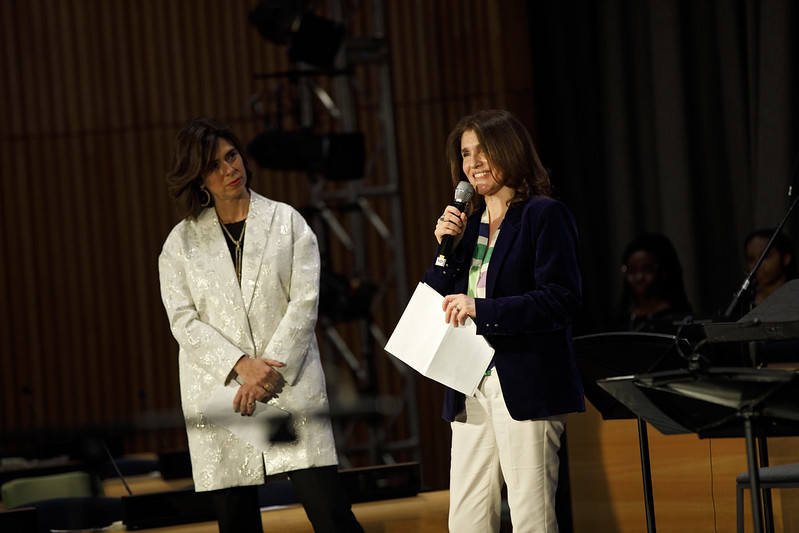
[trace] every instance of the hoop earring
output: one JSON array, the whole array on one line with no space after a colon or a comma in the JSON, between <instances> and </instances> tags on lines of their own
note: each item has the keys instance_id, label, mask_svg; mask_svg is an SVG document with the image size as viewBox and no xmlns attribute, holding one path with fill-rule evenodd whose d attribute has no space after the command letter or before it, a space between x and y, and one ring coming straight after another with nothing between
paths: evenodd
<instances>
[{"instance_id":1,"label":"hoop earring","mask_svg":"<svg viewBox=\"0 0 799 533\"><path fill-rule=\"evenodd\" d=\"M201 186L200 191L201 207L206 207L210 206L211 202L211 196L207 189ZM204 194L204 199L203 197Z\"/></svg>"}]
</instances>

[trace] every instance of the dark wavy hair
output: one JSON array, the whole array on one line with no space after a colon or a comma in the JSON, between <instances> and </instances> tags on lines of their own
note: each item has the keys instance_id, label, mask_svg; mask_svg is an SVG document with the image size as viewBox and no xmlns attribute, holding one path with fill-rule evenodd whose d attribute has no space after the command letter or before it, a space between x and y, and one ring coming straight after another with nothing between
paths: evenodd
<instances>
[{"instance_id":1,"label":"dark wavy hair","mask_svg":"<svg viewBox=\"0 0 799 533\"><path fill-rule=\"evenodd\" d=\"M213 168L219 140L224 139L231 143L241 156L246 175L246 185L248 189L252 173L246 159L242 144L230 128L213 119L205 118L197 118L187 123L177 135L173 149L171 170L167 174L166 179L167 189L177 213L181 219L196 219L204 208L213 206L213 198L208 206L203 207L200 190L204 178Z\"/></svg>"},{"instance_id":2,"label":"dark wavy hair","mask_svg":"<svg viewBox=\"0 0 799 533\"><path fill-rule=\"evenodd\" d=\"M791 259L785 269L786 281L790 281L797 278L797 273L796 254L794 245L790 238L785 234L781 232L774 237L774 241L772 247L780 253L781 258L790 253ZM747 236L744 241L744 253L746 256L746 248L751 240L757 237L765 238L768 241L774 233L775 228L762 228L754 231Z\"/></svg>"},{"instance_id":3,"label":"dark wavy hair","mask_svg":"<svg viewBox=\"0 0 799 533\"><path fill-rule=\"evenodd\" d=\"M686 294L684 284L683 270L676 250L671 241L664 235L660 233L642 233L627 245L622 254L621 260L622 268L626 266L629 257L634 253L640 251L648 252L653 255L658 266L658 271L661 275L660 296L665 300L669 302L673 311L690 313L692 309ZM629 283L625 281L622 296L622 310L629 308L633 303L633 293Z\"/></svg>"},{"instance_id":4,"label":"dark wavy hair","mask_svg":"<svg viewBox=\"0 0 799 533\"><path fill-rule=\"evenodd\" d=\"M481 110L461 118L449 135L446 146L446 156L449 162L451 178L454 186L467 178L462 171L463 161L461 150L461 137L467 131L474 132L492 167L496 168L502 176L503 184L513 189L515 194L510 203L522 202L534 196L550 196L552 191L549 175L540 161L530 134L521 122L510 112L503 110ZM475 193L470 201L468 211L473 212L482 205L483 198Z\"/></svg>"}]
</instances>

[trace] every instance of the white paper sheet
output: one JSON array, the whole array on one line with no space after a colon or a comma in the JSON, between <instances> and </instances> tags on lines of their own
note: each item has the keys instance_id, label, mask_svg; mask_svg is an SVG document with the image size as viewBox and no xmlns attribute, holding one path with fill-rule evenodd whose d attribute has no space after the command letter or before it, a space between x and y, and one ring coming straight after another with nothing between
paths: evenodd
<instances>
[{"instance_id":1,"label":"white paper sheet","mask_svg":"<svg viewBox=\"0 0 799 533\"><path fill-rule=\"evenodd\" d=\"M385 348L387 352L404 362L423 375L470 396L473 395L495 351L484 338L476 333L476 325L469 317L463 326L455 328L445 322L442 308L443 296L424 283L419 283Z\"/></svg>"},{"instance_id":2,"label":"white paper sheet","mask_svg":"<svg viewBox=\"0 0 799 533\"><path fill-rule=\"evenodd\" d=\"M203 411L203 415L211 421L226 428L239 437L253 445L256 449L265 450L271 446L270 436L289 414L283 410L264 402L257 402L253 416L243 416L233 410L233 400L240 386L237 382L231 381L228 385L218 387L211 396Z\"/></svg>"}]
</instances>

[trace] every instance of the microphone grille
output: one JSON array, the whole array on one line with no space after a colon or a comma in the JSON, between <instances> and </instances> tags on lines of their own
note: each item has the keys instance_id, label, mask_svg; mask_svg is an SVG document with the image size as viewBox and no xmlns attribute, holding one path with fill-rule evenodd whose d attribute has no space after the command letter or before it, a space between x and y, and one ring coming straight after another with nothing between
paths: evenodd
<instances>
[{"instance_id":1,"label":"microphone grille","mask_svg":"<svg viewBox=\"0 0 799 533\"><path fill-rule=\"evenodd\" d=\"M473 186L467 181L463 180L457 186L455 192L455 201L460 202L466 204L471 198L474 192Z\"/></svg>"}]
</instances>

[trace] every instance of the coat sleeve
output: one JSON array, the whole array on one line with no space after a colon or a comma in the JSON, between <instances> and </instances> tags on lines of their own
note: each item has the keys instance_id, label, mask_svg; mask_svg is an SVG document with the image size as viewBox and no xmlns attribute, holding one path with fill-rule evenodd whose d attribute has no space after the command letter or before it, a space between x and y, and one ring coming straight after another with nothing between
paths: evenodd
<instances>
[{"instance_id":1,"label":"coat sleeve","mask_svg":"<svg viewBox=\"0 0 799 533\"><path fill-rule=\"evenodd\" d=\"M274 333L266 346L265 355L285 363L285 367L279 368L288 384L294 384L304 364L305 357L315 340L315 328L318 310L320 271L320 258L316 236L310 227L298 212L292 210L290 234L292 238L290 253L285 254L291 262L291 274L288 288L288 305Z\"/></svg>"},{"instance_id":2,"label":"coat sleeve","mask_svg":"<svg viewBox=\"0 0 799 533\"><path fill-rule=\"evenodd\" d=\"M179 231L174 231L165 243L159 258L159 277L162 300L167 314L171 330L187 362L201 368L218 382L225 383L230 379L233 367L244 352L214 327L202 320L195 301L192 289L192 284L205 282L200 279L190 279L194 270L189 268L188 247L184 246ZM224 298L220 291L219 298Z\"/></svg>"}]
</instances>

